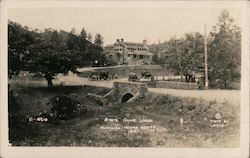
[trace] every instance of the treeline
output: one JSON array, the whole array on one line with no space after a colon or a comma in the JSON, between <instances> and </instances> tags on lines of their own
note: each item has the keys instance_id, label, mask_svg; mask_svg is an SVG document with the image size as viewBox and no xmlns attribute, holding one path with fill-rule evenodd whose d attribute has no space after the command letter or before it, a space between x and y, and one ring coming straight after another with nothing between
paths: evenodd
<instances>
[{"instance_id":1,"label":"treeline","mask_svg":"<svg viewBox=\"0 0 250 158\"><path fill-rule=\"evenodd\" d=\"M234 20L229 16L229 12L227 10L223 10L220 15L218 19L218 23L214 26L212 31L207 34L208 66L208 76L211 87L224 88L228 88L231 83L235 81L240 81L241 57L241 32L239 27L234 24ZM159 44L154 44L150 46L150 51L155 54L153 58L154 62L163 66L164 68L172 70L176 74L185 76L185 78L195 72L198 73L204 73L204 35L196 32L194 33L188 33L181 37L180 38L174 37L169 40Z\"/></svg>"},{"instance_id":2,"label":"treeline","mask_svg":"<svg viewBox=\"0 0 250 158\"><path fill-rule=\"evenodd\" d=\"M55 75L59 73L68 73L68 71L77 72L76 69L79 67L90 66L99 66L110 65L114 64L113 62L108 60L103 53L103 37L98 32L95 36L93 44L92 41L92 37L91 33L87 33L83 27L81 34L77 35L74 28L69 32L64 31L62 30L58 31L53 29L45 29L44 31L40 31L36 29L31 29L26 26L22 26L15 22L9 21L8 24L8 73L10 80L13 75L17 75L21 70L25 70L36 74L44 77L47 79L49 87L53 87L52 80Z\"/></svg>"}]
</instances>

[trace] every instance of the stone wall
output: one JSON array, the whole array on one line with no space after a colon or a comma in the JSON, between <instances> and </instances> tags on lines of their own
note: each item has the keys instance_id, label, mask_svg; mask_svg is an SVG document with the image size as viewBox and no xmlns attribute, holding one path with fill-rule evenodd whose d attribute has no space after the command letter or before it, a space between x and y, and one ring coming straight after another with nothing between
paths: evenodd
<instances>
[{"instance_id":1,"label":"stone wall","mask_svg":"<svg viewBox=\"0 0 250 158\"><path fill-rule=\"evenodd\" d=\"M161 81L157 81L156 86L155 84L156 88L163 88L178 89L199 89L199 85L197 83L193 83L179 82L162 81Z\"/></svg>"}]
</instances>

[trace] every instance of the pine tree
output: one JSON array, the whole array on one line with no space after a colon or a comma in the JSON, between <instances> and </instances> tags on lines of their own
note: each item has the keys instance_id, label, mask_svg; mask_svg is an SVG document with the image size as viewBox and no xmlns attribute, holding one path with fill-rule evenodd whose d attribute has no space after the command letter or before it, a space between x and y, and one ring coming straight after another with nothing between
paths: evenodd
<instances>
[{"instance_id":1,"label":"pine tree","mask_svg":"<svg viewBox=\"0 0 250 158\"><path fill-rule=\"evenodd\" d=\"M79 37L83 39L86 39L87 37L87 33L84 28L83 26L81 33L80 31L80 33Z\"/></svg>"},{"instance_id":2,"label":"pine tree","mask_svg":"<svg viewBox=\"0 0 250 158\"><path fill-rule=\"evenodd\" d=\"M100 46L104 45L103 44L103 36L102 38L101 34L97 33L95 36L94 43Z\"/></svg>"},{"instance_id":3,"label":"pine tree","mask_svg":"<svg viewBox=\"0 0 250 158\"><path fill-rule=\"evenodd\" d=\"M87 35L87 40L91 42L93 39L93 37L91 33L89 32Z\"/></svg>"}]
</instances>

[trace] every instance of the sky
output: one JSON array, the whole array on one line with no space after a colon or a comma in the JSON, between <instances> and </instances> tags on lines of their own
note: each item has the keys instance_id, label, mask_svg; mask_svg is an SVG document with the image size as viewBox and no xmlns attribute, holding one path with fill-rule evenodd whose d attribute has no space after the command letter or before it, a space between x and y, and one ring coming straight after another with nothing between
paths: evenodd
<instances>
[{"instance_id":1,"label":"sky","mask_svg":"<svg viewBox=\"0 0 250 158\"><path fill-rule=\"evenodd\" d=\"M86 31L94 35L99 32L104 38L104 45L114 43L118 39L122 38L126 41L131 42L142 42L145 38L149 44L157 43L160 41L162 42L169 39L174 36L178 37L190 32L197 32L204 33L204 23L206 23L207 32L210 32L212 28L218 21L218 17L223 9L227 9L231 17L235 20L235 24L241 27L241 13L238 7L225 8L207 7L186 7L182 8L176 7L154 7L150 8L136 7L102 8L96 8L92 7L84 8L55 8L52 7L48 8L11 8L8 12L9 19L22 25L25 25L31 28L36 28L42 30L49 28L60 30L70 31L73 26L76 30L76 33L80 33L81 29L84 27Z\"/></svg>"}]
</instances>

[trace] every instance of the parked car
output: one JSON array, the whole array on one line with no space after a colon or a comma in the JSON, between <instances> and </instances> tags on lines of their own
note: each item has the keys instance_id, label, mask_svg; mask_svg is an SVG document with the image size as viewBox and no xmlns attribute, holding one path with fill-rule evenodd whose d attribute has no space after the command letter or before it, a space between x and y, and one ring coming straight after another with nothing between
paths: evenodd
<instances>
[{"instance_id":1,"label":"parked car","mask_svg":"<svg viewBox=\"0 0 250 158\"><path fill-rule=\"evenodd\" d=\"M140 79L140 77L135 73L129 73L128 80L129 81L139 81Z\"/></svg>"},{"instance_id":2,"label":"parked car","mask_svg":"<svg viewBox=\"0 0 250 158\"><path fill-rule=\"evenodd\" d=\"M90 80L99 80L100 79L100 75L99 72L95 71L92 71L88 78Z\"/></svg>"},{"instance_id":3,"label":"parked car","mask_svg":"<svg viewBox=\"0 0 250 158\"><path fill-rule=\"evenodd\" d=\"M151 78L152 76L152 74L150 72L146 71L142 71L141 74L141 78Z\"/></svg>"},{"instance_id":4,"label":"parked car","mask_svg":"<svg viewBox=\"0 0 250 158\"><path fill-rule=\"evenodd\" d=\"M92 71L90 75L89 76L89 80L103 80L101 79L107 80L109 77L109 72L105 71L99 71L101 72L96 71Z\"/></svg>"},{"instance_id":5,"label":"parked car","mask_svg":"<svg viewBox=\"0 0 250 158\"><path fill-rule=\"evenodd\" d=\"M102 79L107 80L109 77L109 72L105 71L101 71L100 73L99 71L100 77L100 81Z\"/></svg>"}]
</instances>

